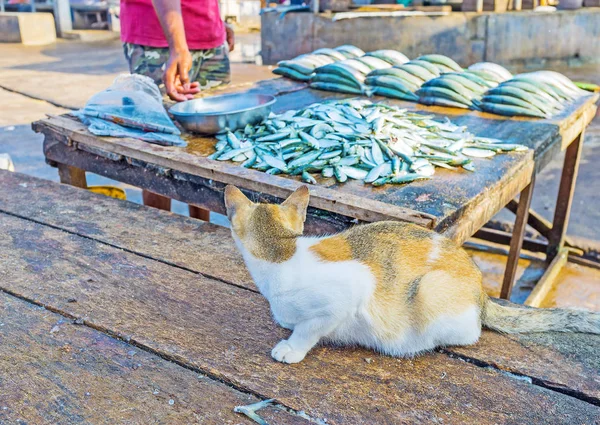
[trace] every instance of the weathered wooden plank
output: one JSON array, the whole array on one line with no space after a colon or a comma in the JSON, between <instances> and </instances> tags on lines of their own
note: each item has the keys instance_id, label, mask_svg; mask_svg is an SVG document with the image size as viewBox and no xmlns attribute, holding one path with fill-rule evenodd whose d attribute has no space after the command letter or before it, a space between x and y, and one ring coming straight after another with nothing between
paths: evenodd
<instances>
[{"instance_id":1,"label":"weathered wooden plank","mask_svg":"<svg viewBox=\"0 0 600 425\"><path fill-rule=\"evenodd\" d=\"M394 187L374 188L355 181L338 184L332 179L324 179L320 182L327 186L326 190L321 186L311 187L312 194L311 203L314 207L369 221L385 219L403 219L429 226L425 221L428 214L440 218L443 223L437 226L437 230L442 230L459 220L465 211L476 210L472 217L483 223L501 207L476 209L479 202L496 203L511 199L528 183L523 178L513 179L510 194L502 186L503 181L511 181L510 176L516 175L531 164L531 152L498 156L491 160L477 160L478 173L472 174L464 172L439 171L431 181L416 182L404 187ZM235 184L255 192L262 192L281 198L301 183L295 180L244 169L234 165L217 163L217 167L226 167L231 174L225 178L223 173L213 177L201 176L208 180ZM132 158L145 161L167 171L178 169L193 175L200 175L209 171L182 164L178 159L168 164L163 155L152 157L130 151ZM53 146L49 146L47 141L46 155L50 160L59 161L51 149L58 149L55 141ZM57 118L63 125L78 126L81 134L85 133L80 124L67 119ZM100 139L88 135L85 142L79 141L79 145L87 143L97 143ZM455 231L459 243L469 236L463 231ZM164 147L153 146L137 141L130 142L145 145L144 149L156 150ZM503 196L498 198L486 196L497 192ZM55 128L54 137L61 137L60 130ZM59 158L63 161L65 156L76 156L76 151ZM417 206L421 214L407 208ZM173 156L179 157L184 154L172 151ZM200 204L201 198L193 202L204 207L210 206ZM195 157L206 162L215 163L205 158ZM218 210L223 208L219 205L209 208ZM69 140L75 141L75 136L69 136ZM289 187L285 193L281 193L284 187ZM119 155L127 156L120 150ZM470 230L474 225L465 227ZM106 143L105 148L112 149ZM324 199L324 192L328 199Z\"/></svg>"},{"instance_id":2,"label":"weathered wooden plank","mask_svg":"<svg viewBox=\"0 0 600 425\"><path fill-rule=\"evenodd\" d=\"M533 161L526 161L520 168L512 170L499 177L499 181L496 185L491 185L483 191L476 195L472 202L466 203L462 208L457 208L457 212L452 215L445 220L439 222L435 229L460 244L464 243L467 239L473 235L499 211L530 183L534 170L534 165Z\"/></svg>"},{"instance_id":3,"label":"weathered wooden plank","mask_svg":"<svg viewBox=\"0 0 600 425\"><path fill-rule=\"evenodd\" d=\"M45 138L44 147L46 158L59 163L67 162L90 171L134 186L146 188L155 193L159 193L167 197L198 206L222 214L226 213L223 200L225 184L217 181L196 176L188 173L172 170L146 163L142 161L122 158L117 161L111 160L106 157L88 153L87 150L77 150L74 155L73 148L51 139ZM347 216L325 211L309 206L305 228L307 233L315 235L332 233L345 229L357 220ZM281 198L248 189L243 189L252 200L263 202L282 202ZM370 212L372 218L386 219L386 217Z\"/></svg>"},{"instance_id":4,"label":"weathered wooden plank","mask_svg":"<svg viewBox=\"0 0 600 425\"><path fill-rule=\"evenodd\" d=\"M0 210L73 232L109 244L213 277L255 290L254 285L236 248L227 228L128 202L121 201L45 180L0 170Z\"/></svg>"},{"instance_id":5,"label":"weathered wooden plank","mask_svg":"<svg viewBox=\"0 0 600 425\"><path fill-rule=\"evenodd\" d=\"M573 423L592 424L597 418L598 408L588 403L505 376L493 370L479 368L437 353L410 360L384 357L362 349L318 348L302 364L287 366L271 361L268 354L274 344L288 333L272 324L266 301L258 294L221 283L83 238L0 213L0 230L5 236L0 239L0 272L4 277L1 285L12 292L68 313L99 329L109 330L125 339L160 352L165 357L175 359L235 385L269 397L274 396L285 405L306 412L314 418L326 418L329 423L382 424L437 422L452 423L543 423L551 416L553 423ZM587 338L587 344L598 346L598 337Z\"/></svg>"},{"instance_id":6,"label":"weathered wooden plank","mask_svg":"<svg viewBox=\"0 0 600 425\"><path fill-rule=\"evenodd\" d=\"M486 170L483 178L472 180L468 172L438 171L438 175L444 178L443 186L433 181L416 182L404 188L373 188L356 181L349 181L341 185L330 179L316 178L321 183L334 185L342 190L350 190L362 197L379 197L382 202L391 202L419 207L446 216L434 228L452 238L458 243L462 243L485 223L523 188L529 182L533 168L529 151L521 162L515 162L515 158L499 158L495 165L485 160L476 161ZM47 137L44 143L46 157L58 163L67 162L78 167L136 186L146 187L153 191L178 200L199 205L210 210L224 214L223 194L224 184L213 180L175 171L136 160L119 158L118 162L108 159L112 154L106 153L102 155L101 150L94 148L95 155L77 150ZM306 229L308 234L322 234L340 231L354 224L354 218L309 207ZM348 214L358 215L366 221L386 220L391 217L368 210L360 214L349 211ZM256 190L248 190L251 199L273 202L282 200ZM440 187L450 187L441 192Z\"/></svg>"},{"instance_id":7,"label":"weathered wooden plank","mask_svg":"<svg viewBox=\"0 0 600 425\"><path fill-rule=\"evenodd\" d=\"M543 275L537 283L533 290L524 302L525 305L535 307L539 307L555 285L557 284L557 279L561 271L568 261L569 252L568 248L561 248L556 256L551 261Z\"/></svg>"},{"instance_id":8,"label":"weathered wooden plank","mask_svg":"<svg viewBox=\"0 0 600 425\"><path fill-rule=\"evenodd\" d=\"M0 330L0 424L165 424L256 424L252 421L233 412L234 406L251 404L260 401L257 397L240 392L226 385L84 326L76 325L71 320L0 292L1 325ZM267 407L258 413L273 424L301 425L310 423L304 419L273 407Z\"/></svg>"},{"instance_id":9,"label":"weathered wooden plank","mask_svg":"<svg viewBox=\"0 0 600 425\"><path fill-rule=\"evenodd\" d=\"M600 358L598 354L600 342L598 336L583 334L572 334L540 333L516 335L503 335L493 332L484 332L479 343L469 347L448 347L447 351L466 358L503 370L520 375L530 377L535 383L567 393L573 394L600 407Z\"/></svg>"},{"instance_id":10,"label":"weathered wooden plank","mask_svg":"<svg viewBox=\"0 0 600 425\"><path fill-rule=\"evenodd\" d=\"M530 184L521 192L519 199L519 205L516 212L516 218L513 229L510 245L509 254L507 260L503 281L500 293L500 298L510 301L513 286L515 282L518 264L525 235L527 223L527 219L530 207L534 189L536 176L532 175Z\"/></svg>"},{"instance_id":11,"label":"weathered wooden plank","mask_svg":"<svg viewBox=\"0 0 600 425\"><path fill-rule=\"evenodd\" d=\"M87 183L86 179L85 170L70 166L59 164L58 169L59 174L61 183L68 184L76 187L83 188L87 188Z\"/></svg>"},{"instance_id":12,"label":"weathered wooden plank","mask_svg":"<svg viewBox=\"0 0 600 425\"><path fill-rule=\"evenodd\" d=\"M428 227L433 226L432 216L437 222L436 229L440 231L449 228L448 234L460 243L471 235L499 209L525 186L530 159L528 155L510 155L477 161L478 172L472 175L460 172L458 180L448 172L441 171L430 181L417 182L401 187L393 186L376 189L358 182L350 182L340 185L333 179L319 179L319 185L314 187L312 205L317 208L366 221L385 219L409 220ZM301 183L292 178L268 175L252 170L245 170L233 164L224 164L204 158L212 152L213 139L186 135L189 145L186 149L158 147L143 142L92 137L80 124L58 118L52 118L38 123L33 127L77 148L98 153L111 159L124 157L129 162L140 161L167 171L177 170L197 176L209 182L234 183L254 193L264 193L281 199ZM573 104L558 116L550 120L534 120L526 118L509 118L452 108L425 107L411 103L375 98L393 104L442 116L449 115L458 124L467 125L472 132L482 136L497 137L507 141L523 143L532 148L537 171L563 146L567 145L571 136L585 127L593 115L597 95L591 95ZM346 95L308 89L302 84L279 78L258 83L248 90L259 92L267 92L279 96L275 111L297 108L319 101L350 97ZM197 204L207 208L212 204L222 209L221 205L213 199L205 205ZM511 187L504 187L503 182L514 176L519 177L511 181ZM108 171L116 172L111 165L101 165ZM231 87L223 92L239 91L240 87ZM48 159L56 161L48 151ZM169 192L175 189L166 187Z\"/></svg>"},{"instance_id":13,"label":"weathered wooden plank","mask_svg":"<svg viewBox=\"0 0 600 425\"><path fill-rule=\"evenodd\" d=\"M137 160L152 164L160 169L180 171L209 180L227 184L232 184L256 192L262 192L283 199L302 184L299 180L274 176L254 170L244 168L234 164L211 160L205 157L210 153L206 146L202 146L202 155L196 148L201 149L193 144L184 149L154 145L138 140L127 138L122 139L97 137L88 132L85 126L79 122L63 117L52 117L34 125L35 131L43 131L48 135L54 136L57 140L66 139L70 143L89 145L98 150L124 156L131 162ZM418 212L406 207L387 204L378 200L366 199L350 193L345 193L322 186L312 186L310 206L367 221L373 221L385 218L414 222L430 228L433 223L433 217L425 213ZM54 160L46 151L47 158ZM211 140L206 139L210 145Z\"/></svg>"},{"instance_id":14,"label":"weathered wooden plank","mask_svg":"<svg viewBox=\"0 0 600 425\"><path fill-rule=\"evenodd\" d=\"M0 210L19 215L149 257L255 290L254 286L236 249L227 229L214 225L98 195L71 187L19 174L0 171ZM600 365L586 365L586 361L595 357L578 355L586 347L592 349L584 336L550 335L534 335L504 336L486 331L480 343L467 349L454 349L450 350L515 373L529 376L559 388L566 387L600 399L600 386L594 377Z\"/></svg>"},{"instance_id":15,"label":"weathered wooden plank","mask_svg":"<svg viewBox=\"0 0 600 425\"><path fill-rule=\"evenodd\" d=\"M204 92L203 96L209 97L218 94L223 94L244 92L265 94L278 97L282 95L302 90L307 88L308 84L304 82L295 81L287 78L274 76L274 78L241 85L229 85L217 90Z\"/></svg>"}]
</instances>

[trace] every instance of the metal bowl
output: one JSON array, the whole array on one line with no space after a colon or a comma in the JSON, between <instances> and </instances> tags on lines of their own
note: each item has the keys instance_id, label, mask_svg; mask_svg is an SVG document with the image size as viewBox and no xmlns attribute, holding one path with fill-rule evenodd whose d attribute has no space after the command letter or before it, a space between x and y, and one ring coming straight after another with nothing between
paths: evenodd
<instances>
[{"instance_id":1,"label":"metal bowl","mask_svg":"<svg viewBox=\"0 0 600 425\"><path fill-rule=\"evenodd\" d=\"M254 125L260 123L270 114L272 105L277 101L275 97L268 95L245 93L237 93L211 97L195 99L176 104L168 110L186 130L206 134L215 134L227 131L234 131L244 127L248 124Z\"/></svg>"}]
</instances>

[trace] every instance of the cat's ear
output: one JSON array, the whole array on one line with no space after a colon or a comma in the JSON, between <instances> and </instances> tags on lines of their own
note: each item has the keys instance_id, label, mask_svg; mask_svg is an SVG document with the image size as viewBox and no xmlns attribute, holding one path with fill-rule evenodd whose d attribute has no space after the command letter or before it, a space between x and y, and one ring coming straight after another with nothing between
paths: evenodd
<instances>
[{"instance_id":1,"label":"cat's ear","mask_svg":"<svg viewBox=\"0 0 600 425\"><path fill-rule=\"evenodd\" d=\"M233 215L241 209L251 206L253 203L236 187L232 185L228 185L225 189L225 204L227 211L227 216L230 221Z\"/></svg>"},{"instance_id":2,"label":"cat's ear","mask_svg":"<svg viewBox=\"0 0 600 425\"><path fill-rule=\"evenodd\" d=\"M298 216L303 223L305 221L309 199L309 190L307 186L301 186L288 197L281 205L286 209L294 211Z\"/></svg>"}]
</instances>

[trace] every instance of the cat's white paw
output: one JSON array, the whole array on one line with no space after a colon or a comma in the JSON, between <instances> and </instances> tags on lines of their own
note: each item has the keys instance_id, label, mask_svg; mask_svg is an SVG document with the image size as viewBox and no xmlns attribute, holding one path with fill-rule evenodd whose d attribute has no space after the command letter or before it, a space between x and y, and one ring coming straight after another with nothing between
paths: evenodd
<instances>
[{"instance_id":1,"label":"cat's white paw","mask_svg":"<svg viewBox=\"0 0 600 425\"><path fill-rule=\"evenodd\" d=\"M291 364L292 363L297 363L303 360L307 352L295 351L291 346L286 340L282 340L272 349L271 355L274 359L280 362Z\"/></svg>"}]
</instances>

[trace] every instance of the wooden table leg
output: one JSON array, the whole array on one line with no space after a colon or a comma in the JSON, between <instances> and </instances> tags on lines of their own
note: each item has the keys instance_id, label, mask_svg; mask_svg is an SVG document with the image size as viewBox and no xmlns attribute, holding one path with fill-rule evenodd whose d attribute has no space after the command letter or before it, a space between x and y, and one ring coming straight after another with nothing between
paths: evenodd
<instances>
[{"instance_id":1,"label":"wooden table leg","mask_svg":"<svg viewBox=\"0 0 600 425\"><path fill-rule=\"evenodd\" d=\"M583 131L569 146L566 151L553 221L551 225L542 217L535 214L529 218L529 207L531 199L528 200L527 205L523 202L523 197L527 188L522 192L519 204L512 200L507 207L517 215L514 232L511 241L510 252L500 298L509 299L513 283L522 242L522 234L528 221L538 231L548 239L547 256L548 267L532 292L524 304L531 306L539 306L552 288L562 268L567 263L569 251L565 247L566 235L579 166L584 136ZM519 235L520 241L515 237Z\"/></svg>"},{"instance_id":2,"label":"wooden table leg","mask_svg":"<svg viewBox=\"0 0 600 425\"><path fill-rule=\"evenodd\" d=\"M547 239L551 229L552 229L552 223L546 219L534 210L530 208L529 212L528 221L528 225L539 233L539 234ZM576 242L572 240L569 236L565 235L564 239L564 243L566 247L572 248L576 251L586 251L582 248L577 246ZM516 213L518 206L518 202L515 200L511 200L507 207L511 212ZM547 252L547 247L542 251L539 252Z\"/></svg>"},{"instance_id":3,"label":"wooden table leg","mask_svg":"<svg viewBox=\"0 0 600 425\"><path fill-rule=\"evenodd\" d=\"M68 184L77 187L87 189L87 184L86 175L84 170L79 168L58 163L57 166L59 174L60 182L64 184Z\"/></svg>"},{"instance_id":4,"label":"wooden table leg","mask_svg":"<svg viewBox=\"0 0 600 425\"><path fill-rule=\"evenodd\" d=\"M190 217L198 219L205 221L210 221L210 211L193 205L189 205L189 213Z\"/></svg>"},{"instance_id":5,"label":"wooden table leg","mask_svg":"<svg viewBox=\"0 0 600 425\"><path fill-rule=\"evenodd\" d=\"M523 304L534 307L540 307L542 303L550 292L556 282L556 280L559 275L561 270L568 261L569 252L567 248L562 248L552 261L548 266L543 275L537 283L533 290Z\"/></svg>"},{"instance_id":6,"label":"wooden table leg","mask_svg":"<svg viewBox=\"0 0 600 425\"><path fill-rule=\"evenodd\" d=\"M564 246L573 198L583 144L584 136L584 131L569 145L566 151L561 178L557 200L552 227L548 233L548 246L547 259L550 263L555 258Z\"/></svg>"},{"instance_id":7,"label":"wooden table leg","mask_svg":"<svg viewBox=\"0 0 600 425\"><path fill-rule=\"evenodd\" d=\"M512 289L516 276L517 268L526 228L528 215L532 197L535 180L535 172L530 183L521 192L517 211L515 224L510 244L510 248L502 286L500 296L503 299L510 299Z\"/></svg>"},{"instance_id":8,"label":"wooden table leg","mask_svg":"<svg viewBox=\"0 0 600 425\"><path fill-rule=\"evenodd\" d=\"M167 197L145 190L142 191L143 205L148 206L163 210L170 211L171 209L171 199Z\"/></svg>"},{"instance_id":9,"label":"wooden table leg","mask_svg":"<svg viewBox=\"0 0 600 425\"><path fill-rule=\"evenodd\" d=\"M528 225L538 232L538 233L546 238L551 228L551 223L534 210L530 209L528 217ZM517 213L518 205L518 200L512 200L507 204L506 208L515 214Z\"/></svg>"}]
</instances>

